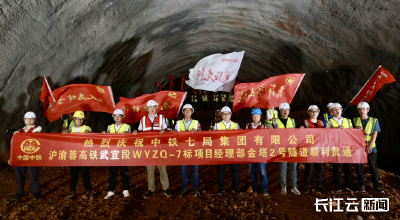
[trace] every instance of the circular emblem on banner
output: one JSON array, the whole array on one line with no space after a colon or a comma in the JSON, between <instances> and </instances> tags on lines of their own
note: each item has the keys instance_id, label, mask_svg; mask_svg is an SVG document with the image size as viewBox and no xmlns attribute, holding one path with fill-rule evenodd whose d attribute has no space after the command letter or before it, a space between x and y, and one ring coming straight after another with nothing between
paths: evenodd
<instances>
[{"instance_id":1,"label":"circular emblem on banner","mask_svg":"<svg viewBox=\"0 0 400 220\"><path fill-rule=\"evenodd\" d=\"M288 85L290 85L294 83L295 82L295 78L291 76L289 78L288 76L285 80L285 83Z\"/></svg>"},{"instance_id":2,"label":"circular emblem on banner","mask_svg":"<svg viewBox=\"0 0 400 220\"><path fill-rule=\"evenodd\" d=\"M104 89L98 86L96 86L96 88L100 93L104 93L106 91Z\"/></svg>"},{"instance_id":3,"label":"circular emblem on banner","mask_svg":"<svg viewBox=\"0 0 400 220\"><path fill-rule=\"evenodd\" d=\"M40 142L34 139L26 139L28 140L24 140L21 144L21 149L24 153L28 154L32 154L37 152L40 148Z\"/></svg>"}]
</instances>

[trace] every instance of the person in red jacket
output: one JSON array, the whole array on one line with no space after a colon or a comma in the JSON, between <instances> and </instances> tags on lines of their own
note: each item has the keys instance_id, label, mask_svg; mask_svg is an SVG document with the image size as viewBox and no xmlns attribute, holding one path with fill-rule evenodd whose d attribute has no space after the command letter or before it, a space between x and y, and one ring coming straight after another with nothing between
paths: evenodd
<instances>
[{"instance_id":1,"label":"person in red jacket","mask_svg":"<svg viewBox=\"0 0 400 220\"><path fill-rule=\"evenodd\" d=\"M25 173L27 170L30 180L30 187L35 199L39 199L40 197L40 190L39 186L40 184L39 180L38 167L14 167L15 174L16 178L17 187L17 191L16 195L12 196L12 199L16 200L21 198L25 195L24 193L25 177ZM14 132L14 134L19 133L41 133L42 131L42 127L40 126L36 126L35 124L36 116L34 112L30 111L26 113L24 117L25 127L21 129ZM7 162L11 165L9 161Z\"/></svg>"},{"instance_id":2,"label":"person in red jacket","mask_svg":"<svg viewBox=\"0 0 400 220\"><path fill-rule=\"evenodd\" d=\"M314 165L315 166L316 182L317 186L316 190L320 192L324 192L327 190L322 186L323 164L321 163L305 163L305 171L304 175L305 181L305 192L308 193L310 192L310 184L312 175L312 171ZM302 122L301 129L306 128L324 128L324 122L321 120L317 119L320 112L318 106L314 105L310 105L307 112L308 113L310 117Z\"/></svg>"}]
</instances>

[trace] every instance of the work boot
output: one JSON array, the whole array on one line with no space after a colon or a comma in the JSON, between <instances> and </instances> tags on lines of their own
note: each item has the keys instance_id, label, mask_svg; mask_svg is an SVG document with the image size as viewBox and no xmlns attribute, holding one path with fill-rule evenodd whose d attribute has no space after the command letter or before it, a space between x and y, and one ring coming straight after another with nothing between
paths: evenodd
<instances>
[{"instance_id":1,"label":"work boot","mask_svg":"<svg viewBox=\"0 0 400 220\"><path fill-rule=\"evenodd\" d=\"M180 198L184 197L187 193L186 190L182 190L179 196Z\"/></svg>"},{"instance_id":2,"label":"work boot","mask_svg":"<svg viewBox=\"0 0 400 220\"><path fill-rule=\"evenodd\" d=\"M281 190L281 194L286 195L287 193L286 187L282 187Z\"/></svg>"},{"instance_id":3,"label":"work boot","mask_svg":"<svg viewBox=\"0 0 400 220\"><path fill-rule=\"evenodd\" d=\"M109 191L108 194L104 197L105 201L106 199L110 199L113 195L114 197L114 192L113 191Z\"/></svg>"},{"instance_id":4,"label":"work boot","mask_svg":"<svg viewBox=\"0 0 400 220\"><path fill-rule=\"evenodd\" d=\"M326 189L321 185L322 186L318 186L316 190L316 191L321 192L326 192Z\"/></svg>"},{"instance_id":5,"label":"work boot","mask_svg":"<svg viewBox=\"0 0 400 220\"><path fill-rule=\"evenodd\" d=\"M145 194L144 198L147 199L154 195L154 192L150 190Z\"/></svg>"},{"instance_id":6,"label":"work boot","mask_svg":"<svg viewBox=\"0 0 400 220\"><path fill-rule=\"evenodd\" d=\"M219 188L217 195L221 195L220 196L224 195L225 191L226 190L220 189Z\"/></svg>"},{"instance_id":7,"label":"work boot","mask_svg":"<svg viewBox=\"0 0 400 220\"><path fill-rule=\"evenodd\" d=\"M295 187L291 189L292 192L297 195L300 195L302 193L296 188L298 187Z\"/></svg>"},{"instance_id":8,"label":"work boot","mask_svg":"<svg viewBox=\"0 0 400 220\"><path fill-rule=\"evenodd\" d=\"M14 199L12 200L17 200L22 198L24 195L25 194L20 194L18 193L10 198Z\"/></svg>"},{"instance_id":9,"label":"work boot","mask_svg":"<svg viewBox=\"0 0 400 220\"><path fill-rule=\"evenodd\" d=\"M194 189L193 192L195 195L195 197L200 197L200 191L198 189Z\"/></svg>"},{"instance_id":10,"label":"work boot","mask_svg":"<svg viewBox=\"0 0 400 220\"><path fill-rule=\"evenodd\" d=\"M164 191L164 193L167 197L171 197L172 195L171 191L168 189Z\"/></svg>"},{"instance_id":11,"label":"work boot","mask_svg":"<svg viewBox=\"0 0 400 220\"><path fill-rule=\"evenodd\" d=\"M128 190L123 190L123 192L122 192L124 196L124 197L128 197L130 195Z\"/></svg>"}]
</instances>

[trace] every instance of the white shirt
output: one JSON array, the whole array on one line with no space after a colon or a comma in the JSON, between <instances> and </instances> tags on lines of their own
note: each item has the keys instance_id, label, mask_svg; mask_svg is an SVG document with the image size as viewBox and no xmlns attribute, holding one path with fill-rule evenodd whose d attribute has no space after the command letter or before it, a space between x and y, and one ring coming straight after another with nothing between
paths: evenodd
<instances>
[{"instance_id":1,"label":"white shirt","mask_svg":"<svg viewBox=\"0 0 400 220\"><path fill-rule=\"evenodd\" d=\"M42 132L40 131L42 131L42 127L41 126L37 126L37 127L33 129L32 133ZM26 129L25 130L26 126L22 129L26 132L30 131L28 130L30 129ZM34 124L32 127L35 126Z\"/></svg>"},{"instance_id":2,"label":"white shirt","mask_svg":"<svg viewBox=\"0 0 400 220\"><path fill-rule=\"evenodd\" d=\"M163 117L162 128L163 130L167 129L167 124L165 120L165 117ZM153 122L156 116L157 118L157 115L158 117L157 112L154 117L151 117L149 114L148 116L151 122L153 123ZM143 127L141 121L142 121L141 119L138 127L138 130L141 131L143 130Z\"/></svg>"}]
</instances>

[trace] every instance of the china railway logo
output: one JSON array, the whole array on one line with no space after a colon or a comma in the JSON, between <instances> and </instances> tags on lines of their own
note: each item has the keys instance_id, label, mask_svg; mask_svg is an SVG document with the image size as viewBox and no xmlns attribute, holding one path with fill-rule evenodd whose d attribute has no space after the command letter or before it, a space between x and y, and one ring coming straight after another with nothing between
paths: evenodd
<instances>
[{"instance_id":1,"label":"china railway logo","mask_svg":"<svg viewBox=\"0 0 400 220\"><path fill-rule=\"evenodd\" d=\"M294 83L295 82L295 78L291 76L289 78L288 76L285 80L285 83L288 85L290 85Z\"/></svg>"},{"instance_id":2,"label":"china railway logo","mask_svg":"<svg viewBox=\"0 0 400 220\"><path fill-rule=\"evenodd\" d=\"M97 91L101 93L104 93L106 91L104 89L98 86L96 86Z\"/></svg>"},{"instance_id":3,"label":"china railway logo","mask_svg":"<svg viewBox=\"0 0 400 220\"><path fill-rule=\"evenodd\" d=\"M21 144L21 149L24 153L28 154L32 154L37 152L40 148L40 142L34 139L26 139L28 140L24 140Z\"/></svg>"}]
</instances>

